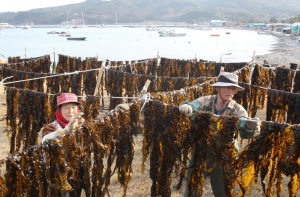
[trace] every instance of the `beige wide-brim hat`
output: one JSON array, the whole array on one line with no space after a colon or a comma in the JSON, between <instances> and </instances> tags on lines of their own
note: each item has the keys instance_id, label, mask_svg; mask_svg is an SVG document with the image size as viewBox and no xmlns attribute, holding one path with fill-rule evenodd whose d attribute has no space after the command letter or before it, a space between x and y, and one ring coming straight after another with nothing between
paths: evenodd
<instances>
[{"instance_id":1,"label":"beige wide-brim hat","mask_svg":"<svg viewBox=\"0 0 300 197\"><path fill-rule=\"evenodd\" d=\"M219 74L218 81L210 86L220 87L233 86L237 88L237 91L244 91L244 87L243 89L242 87L238 85L238 76L235 74L227 72L223 72Z\"/></svg>"}]
</instances>

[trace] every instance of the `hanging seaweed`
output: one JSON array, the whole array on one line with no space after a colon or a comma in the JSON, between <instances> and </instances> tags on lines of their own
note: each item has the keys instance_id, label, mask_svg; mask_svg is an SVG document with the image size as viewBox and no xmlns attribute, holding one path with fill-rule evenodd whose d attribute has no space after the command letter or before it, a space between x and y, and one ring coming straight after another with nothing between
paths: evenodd
<instances>
[{"instance_id":1,"label":"hanging seaweed","mask_svg":"<svg viewBox=\"0 0 300 197\"><path fill-rule=\"evenodd\" d=\"M275 84L274 89L279 90L288 91L286 92L291 92L292 87L292 83L295 75L294 76L295 71L292 70L279 67L278 67L276 71Z\"/></svg>"},{"instance_id":2,"label":"hanging seaweed","mask_svg":"<svg viewBox=\"0 0 300 197\"><path fill-rule=\"evenodd\" d=\"M280 169L279 171L278 161L284 156L283 151L285 152L286 143L286 139L289 139L290 131L286 125L272 122L263 122L261 129L261 134L255 138L253 140L250 144L248 144L243 152L241 152L237 158L236 163L237 168L240 178L239 180L243 195L248 194L252 187L253 183L257 184L258 176L260 176L261 183L264 195L269 196L274 196L275 190L278 197L282 189L281 182L282 179ZM247 170L241 170L243 169L249 169ZM253 178L253 182L251 181Z\"/></svg>"},{"instance_id":3,"label":"hanging seaweed","mask_svg":"<svg viewBox=\"0 0 300 197\"><path fill-rule=\"evenodd\" d=\"M275 80L275 74L273 70L272 69L261 66L260 66L256 64L254 67L254 69L251 80L251 84L254 85L263 87L268 88L269 88L270 84L274 85L275 83L274 78Z\"/></svg>"},{"instance_id":4,"label":"hanging seaweed","mask_svg":"<svg viewBox=\"0 0 300 197\"><path fill-rule=\"evenodd\" d=\"M87 96L83 107L84 109L84 117L86 121L91 121L91 120L96 118L99 115L100 101L99 97L91 96Z\"/></svg>"},{"instance_id":5,"label":"hanging seaweed","mask_svg":"<svg viewBox=\"0 0 300 197\"><path fill-rule=\"evenodd\" d=\"M10 143L10 154L13 154L15 150L15 140L17 129L18 129L17 120L18 103L19 93L17 89L13 88L6 88L7 98L6 96L7 110L6 122L8 135L11 134Z\"/></svg>"}]
</instances>

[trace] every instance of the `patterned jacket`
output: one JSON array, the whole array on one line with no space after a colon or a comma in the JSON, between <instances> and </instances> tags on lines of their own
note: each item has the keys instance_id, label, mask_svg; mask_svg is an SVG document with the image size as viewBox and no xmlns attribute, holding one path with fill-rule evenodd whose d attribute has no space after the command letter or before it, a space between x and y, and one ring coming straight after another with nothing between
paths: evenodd
<instances>
[{"instance_id":1,"label":"patterned jacket","mask_svg":"<svg viewBox=\"0 0 300 197\"><path fill-rule=\"evenodd\" d=\"M239 118L244 117L248 117L247 111L240 105L235 101L232 98L231 100L228 104L226 110L222 113L220 114L223 115L227 116L232 115L236 116ZM195 100L199 102L202 107L201 110L208 111L215 113L214 109L214 105L217 97L217 95L211 95L209 96L201 97Z\"/></svg>"},{"instance_id":2,"label":"patterned jacket","mask_svg":"<svg viewBox=\"0 0 300 197\"><path fill-rule=\"evenodd\" d=\"M43 128L42 129L42 137L43 137L48 134L63 128L57 120L55 120L55 121L47 125Z\"/></svg>"}]
</instances>

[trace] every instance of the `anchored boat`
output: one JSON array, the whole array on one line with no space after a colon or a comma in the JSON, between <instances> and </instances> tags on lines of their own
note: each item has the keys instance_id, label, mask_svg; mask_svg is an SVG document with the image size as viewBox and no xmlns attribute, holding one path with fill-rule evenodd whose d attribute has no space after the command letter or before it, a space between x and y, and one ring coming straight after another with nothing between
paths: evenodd
<instances>
[{"instance_id":1,"label":"anchored boat","mask_svg":"<svg viewBox=\"0 0 300 197\"><path fill-rule=\"evenodd\" d=\"M159 31L161 29L157 27L153 27L151 28L146 28L146 31Z\"/></svg>"},{"instance_id":2,"label":"anchored boat","mask_svg":"<svg viewBox=\"0 0 300 197\"><path fill-rule=\"evenodd\" d=\"M85 37L68 37L67 40L85 40L87 38Z\"/></svg>"},{"instance_id":3,"label":"anchored boat","mask_svg":"<svg viewBox=\"0 0 300 197\"><path fill-rule=\"evenodd\" d=\"M164 37L183 37L187 35L184 33L175 33L175 30L160 30L159 32L158 30L159 36Z\"/></svg>"}]
</instances>

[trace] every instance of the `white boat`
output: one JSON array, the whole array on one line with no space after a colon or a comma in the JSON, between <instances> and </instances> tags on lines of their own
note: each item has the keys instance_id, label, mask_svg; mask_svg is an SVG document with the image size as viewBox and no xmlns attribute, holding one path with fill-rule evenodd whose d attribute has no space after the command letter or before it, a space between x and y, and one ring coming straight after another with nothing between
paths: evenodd
<instances>
[{"instance_id":1,"label":"white boat","mask_svg":"<svg viewBox=\"0 0 300 197\"><path fill-rule=\"evenodd\" d=\"M175 30L160 30L159 32L158 30L159 36L164 37L183 37L187 35L184 33L175 33Z\"/></svg>"},{"instance_id":2,"label":"white boat","mask_svg":"<svg viewBox=\"0 0 300 197\"><path fill-rule=\"evenodd\" d=\"M8 24L9 23L0 23L0 29L3 28L15 28L13 26Z\"/></svg>"},{"instance_id":3,"label":"white boat","mask_svg":"<svg viewBox=\"0 0 300 197\"><path fill-rule=\"evenodd\" d=\"M69 34L60 34L57 36L66 37L71 37L71 35Z\"/></svg>"},{"instance_id":4,"label":"white boat","mask_svg":"<svg viewBox=\"0 0 300 197\"><path fill-rule=\"evenodd\" d=\"M70 32L68 31L64 31L60 32L57 32L57 34L70 34Z\"/></svg>"},{"instance_id":5,"label":"white boat","mask_svg":"<svg viewBox=\"0 0 300 197\"><path fill-rule=\"evenodd\" d=\"M30 26L26 25L21 29L29 29L29 27Z\"/></svg>"},{"instance_id":6,"label":"white boat","mask_svg":"<svg viewBox=\"0 0 300 197\"><path fill-rule=\"evenodd\" d=\"M271 34L271 32L269 31L258 31L258 34Z\"/></svg>"},{"instance_id":7,"label":"white boat","mask_svg":"<svg viewBox=\"0 0 300 197\"><path fill-rule=\"evenodd\" d=\"M204 31L208 30L211 31L213 29L209 28L197 27L190 27L190 29L199 30L206 30Z\"/></svg>"},{"instance_id":8,"label":"white boat","mask_svg":"<svg viewBox=\"0 0 300 197\"><path fill-rule=\"evenodd\" d=\"M57 32L55 31L50 31L52 32L47 32L47 34L57 34Z\"/></svg>"},{"instance_id":9,"label":"white boat","mask_svg":"<svg viewBox=\"0 0 300 197\"><path fill-rule=\"evenodd\" d=\"M161 29L157 27L152 27L154 28L146 28L146 31L159 31Z\"/></svg>"}]
</instances>

